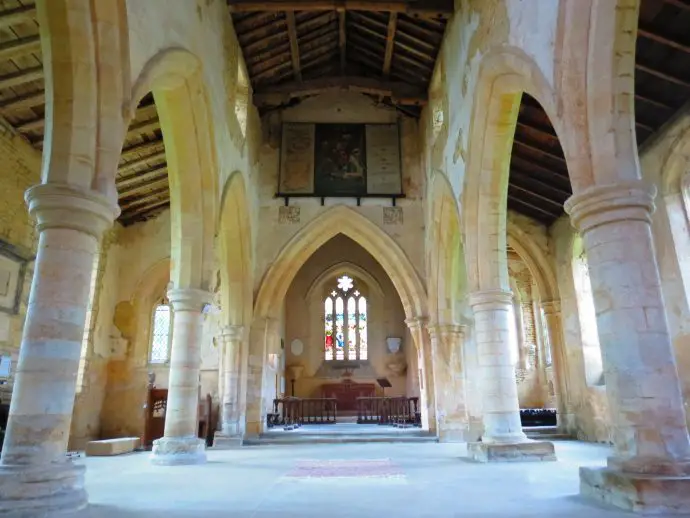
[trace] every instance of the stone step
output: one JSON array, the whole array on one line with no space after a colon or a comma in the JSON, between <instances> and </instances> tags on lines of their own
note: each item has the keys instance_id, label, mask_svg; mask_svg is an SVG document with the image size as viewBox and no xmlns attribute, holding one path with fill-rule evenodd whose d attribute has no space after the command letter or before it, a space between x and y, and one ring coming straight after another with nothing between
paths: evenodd
<instances>
[{"instance_id":1,"label":"stone step","mask_svg":"<svg viewBox=\"0 0 690 518\"><path fill-rule=\"evenodd\" d=\"M140 442L140 438L136 437L127 437L123 438L120 438L87 442L85 453L88 456L113 456L132 452L139 447Z\"/></svg>"},{"instance_id":2,"label":"stone step","mask_svg":"<svg viewBox=\"0 0 690 518\"><path fill-rule=\"evenodd\" d=\"M255 438L245 438L243 442L243 446L284 445L311 444L341 444L364 443L429 443L438 442L437 436L422 432L395 433L387 434L310 434L306 433L292 434L288 432L284 436L277 433L264 434Z\"/></svg>"},{"instance_id":3,"label":"stone step","mask_svg":"<svg viewBox=\"0 0 690 518\"><path fill-rule=\"evenodd\" d=\"M572 436L560 432L557 426L544 426L542 427L524 427L523 430L528 438L538 440L573 440Z\"/></svg>"}]
</instances>

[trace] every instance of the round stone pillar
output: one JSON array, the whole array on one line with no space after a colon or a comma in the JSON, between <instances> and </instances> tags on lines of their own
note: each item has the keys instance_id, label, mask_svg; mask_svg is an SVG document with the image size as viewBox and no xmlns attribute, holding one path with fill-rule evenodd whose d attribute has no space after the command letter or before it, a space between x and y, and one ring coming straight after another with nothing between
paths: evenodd
<instances>
[{"instance_id":1,"label":"round stone pillar","mask_svg":"<svg viewBox=\"0 0 690 518\"><path fill-rule=\"evenodd\" d=\"M592 187L570 198L565 205L573 224L582 235L588 260L604 367L614 446L614 453L605 469L581 469L581 492L627 508L659 512L690 512L690 445L683 401L665 310L651 229L651 215L654 209L655 188L637 179L610 185Z\"/></svg>"},{"instance_id":2,"label":"round stone pillar","mask_svg":"<svg viewBox=\"0 0 690 518\"><path fill-rule=\"evenodd\" d=\"M553 444L547 441L531 441L526 438L521 425L515 368L510 349L510 326L515 324L510 319L510 309L512 305L512 293L499 289L475 292L470 295L470 304L474 312L480 376L484 433L480 442L468 444L468 451L472 459L479 461L526 460L555 460Z\"/></svg>"},{"instance_id":3,"label":"round stone pillar","mask_svg":"<svg viewBox=\"0 0 690 518\"><path fill-rule=\"evenodd\" d=\"M216 436L218 441L225 439L240 439L242 434L240 422L241 414L239 405L240 401L240 373L241 351L244 339L244 326L231 325L221 329L220 337L223 350L223 358L222 375L224 379L223 384L223 392L221 398L221 433Z\"/></svg>"},{"instance_id":4,"label":"round stone pillar","mask_svg":"<svg viewBox=\"0 0 690 518\"><path fill-rule=\"evenodd\" d=\"M168 297L173 309L173 332L171 354L168 396L164 432L164 436L154 442L151 457L152 464L162 465L197 464L206 462L205 441L198 437L199 382L201 359L201 344L203 336L203 307L212 300L212 295L206 291L195 289L173 289L168 292Z\"/></svg>"},{"instance_id":5,"label":"round stone pillar","mask_svg":"<svg viewBox=\"0 0 690 518\"><path fill-rule=\"evenodd\" d=\"M426 425L430 433L436 434L438 429L436 413L436 397L432 357L430 349L430 343L425 332L426 319L422 317L417 317L405 321L412 336L415 346L418 359L420 389L420 410L422 425Z\"/></svg>"},{"instance_id":6,"label":"round stone pillar","mask_svg":"<svg viewBox=\"0 0 690 518\"><path fill-rule=\"evenodd\" d=\"M111 226L119 211L115 205L97 192L83 190L63 184L47 183L30 188L25 195L30 214L36 221L39 234L38 249L25 322L7 428L0 463L0 514L24 513L31 516L80 509L88 503L84 485L84 466L76 466L66 456L76 388L76 380L80 358L94 262L99 250L99 241L104 231Z\"/></svg>"},{"instance_id":7,"label":"round stone pillar","mask_svg":"<svg viewBox=\"0 0 690 518\"><path fill-rule=\"evenodd\" d=\"M440 442L462 442L466 441L468 426L463 365L463 348L464 326L456 325L429 325L428 329L430 337L433 369L433 376L436 395L436 412L438 424L438 434Z\"/></svg>"},{"instance_id":8,"label":"round stone pillar","mask_svg":"<svg viewBox=\"0 0 690 518\"><path fill-rule=\"evenodd\" d=\"M573 420L571 412L570 397L568 381L568 364L563 337L563 333L561 311L561 304L559 300L554 300L540 303L544 313L555 375L556 386L554 388L556 397L558 404L558 426L564 433L572 428Z\"/></svg>"}]
</instances>

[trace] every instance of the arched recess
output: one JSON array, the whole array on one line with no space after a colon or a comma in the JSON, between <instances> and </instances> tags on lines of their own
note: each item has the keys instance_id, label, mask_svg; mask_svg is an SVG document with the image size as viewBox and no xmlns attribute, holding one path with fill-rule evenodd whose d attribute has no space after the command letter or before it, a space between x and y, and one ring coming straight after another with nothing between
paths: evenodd
<instances>
[{"instance_id":1,"label":"arched recess","mask_svg":"<svg viewBox=\"0 0 690 518\"><path fill-rule=\"evenodd\" d=\"M218 227L218 235L220 248L221 304L226 325L246 325L251 321L253 274L252 261L250 215L247 199L246 187L243 175L237 170L226 181L221 200L220 216Z\"/></svg>"},{"instance_id":2,"label":"arched recess","mask_svg":"<svg viewBox=\"0 0 690 518\"><path fill-rule=\"evenodd\" d=\"M311 298L315 291L321 290L326 282L331 282L336 275L347 274L351 276L359 278L365 282L370 290L376 292L380 297L384 298L384 293L379 281L358 265L347 261L342 261L328 268L323 272L311 283L304 296L307 301Z\"/></svg>"},{"instance_id":3,"label":"arched recess","mask_svg":"<svg viewBox=\"0 0 690 518\"><path fill-rule=\"evenodd\" d=\"M85 189L94 189L115 204L117 196L114 180L128 121L123 113L129 82L129 57L127 20L125 0L114 0L110 2L71 2L67 0L45 0L36 3L41 36L45 89L45 131L41 182L58 182Z\"/></svg>"},{"instance_id":4,"label":"arched recess","mask_svg":"<svg viewBox=\"0 0 690 518\"><path fill-rule=\"evenodd\" d=\"M469 282L471 291L497 289L510 290L506 260L507 230L507 191L511 153L521 95L526 92L539 101L557 131L562 127L557 108L556 95L536 63L519 49L503 48L487 54L480 63L474 101L468 164L463 195L463 221L466 231L466 252ZM572 181L573 185L585 185L584 179L578 182Z\"/></svg>"},{"instance_id":5,"label":"arched recess","mask_svg":"<svg viewBox=\"0 0 690 518\"><path fill-rule=\"evenodd\" d=\"M458 205L451 185L445 174L435 170L432 176L429 197L430 212L429 219L430 232L428 245L428 271L429 317L431 322L443 325L459 323L459 314L458 301L463 300L467 294L465 263L461 234L461 228Z\"/></svg>"},{"instance_id":6,"label":"arched recess","mask_svg":"<svg viewBox=\"0 0 690 518\"><path fill-rule=\"evenodd\" d=\"M392 238L371 221L350 208L340 205L327 210L299 231L282 249L265 275L259 289L254 309L255 318L276 319L280 317L283 300L292 281L298 270L311 255L326 242L337 234L345 234L366 249L381 265L390 277L401 299L407 319L426 318L426 292L418 274L403 250Z\"/></svg>"},{"instance_id":7,"label":"arched recess","mask_svg":"<svg viewBox=\"0 0 690 518\"><path fill-rule=\"evenodd\" d=\"M536 242L517 225L511 221L507 221L507 245L514 250L527 265L532 275L536 282L538 292L542 302L550 302L558 299L558 288L555 273L549 260Z\"/></svg>"},{"instance_id":8,"label":"arched recess","mask_svg":"<svg viewBox=\"0 0 690 518\"><path fill-rule=\"evenodd\" d=\"M210 289L213 276L214 262L213 246L218 202L218 175L214 136L207 93L202 73L202 61L195 55L184 49L173 48L162 51L150 59L133 85L129 113L133 114L142 97L149 91L153 91L165 145L170 189L171 235L171 279L176 288Z\"/></svg>"}]
</instances>

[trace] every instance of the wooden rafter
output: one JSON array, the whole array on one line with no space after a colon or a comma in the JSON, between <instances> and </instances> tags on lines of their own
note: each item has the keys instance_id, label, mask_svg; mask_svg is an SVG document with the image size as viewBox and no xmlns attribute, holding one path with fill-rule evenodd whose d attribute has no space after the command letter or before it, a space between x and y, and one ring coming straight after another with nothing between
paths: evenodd
<instances>
[{"instance_id":1,"label":"wooden rafter","mask_svg":"<svg viewBox=\"0 0 690 518\"><path fill-rule=\"evenodd\" d=\"M298 38L294 11L287 11L286 16L290 46L290 50L294 76L297 81L302 81L302 75L300 63L300 56Z\"/></svg>"},{"instance_id":2,"label":"wooden rafter","mask_svg":"<svg viewBox=\"0 0 690 518\"><path fill-rule=\"evenodd\" d=\"M565 157L557 155L550 151L522 141L514 138L514 144L518 146L543 155L560 162L565 163Z\"/></svg>"},{"instance_id":3,"label":"wooden rafter","mask_svg":"<svg viewBox=\"0 0 690 518\"><path fill-rule=\"evenodd\" d=\"M0 76L0 90L10 88L35 81L43 79L43 66L38 66L18 71L14 73Z\"/></svg>"},{"instance_id":4,"label":"wooden rafter","mask_svg":"<svg viewBox=\"0 0 690 518\"><path fill-rule=\"evenodd\" d=\"M667 46L686 53L690 53L690 46L683 44L647 29L640 26L638 29L638 35L648 39Z\"/></svg>"},{"instance_id":5,"label":"wooden rafter","mask_svg":"<svg viewBox=\"0 0 690 518\"><path fill-rule=\"evenodd\" d=\"M147 164L149 161L164 160L166 157L165 152L166 151L162 150L152 154L144 156L126 163L118 168L118 174L122 175L127 173L137 168Z\"/></svg>"},{"instance_id":6,"label":"wooden rafter","mask_svg":"<svg viewBox=\"0 0 690 518\"><path fill-rule=\"evenodd\" d=\"M514 148L511 157L511 163L519 167L525 171L535 171L542 175L542 178L555 179L561 182L565 188L566 185L570 189L570 180L567 173L563 174L560 172L543 166L537 163L532 159L527 158L520 156Z\"/></svg>"},{"instance_id":7,"label":"wooden rafter","mask_svg":"<svg viewBox=\"0 0 690 518\"><path fill-rule=\"evenodd\" d=\"M116 183L120 198L123 199L138 191L162 180L168 180L167 172L168 174L167 166L163 166L155 167L143 173L134 175Z\"/></svg>"},{"instance_id":8,"label":"wooden rafter","mask_svg":"<svg viewBox=\"0 0 690 518\"><path fill-rule=\"evenodd\" d=\"M365 77L355 76L351 77L346 76L342 77L328 77L305 81L301 83L288 83L257 89L254 93L254 100L259 104L279 104L291 98L320 94L327 91L340 90L347 90L393 98L395 102L402 104L422 105L426 103L427 97L425 89L417 88L405 83L382 81Z\"/></svg>"},{"instance_id":9,"label":"wooden rafter","mask_svg":"<svg viewBox=\"0 0 690 518\"><path fill-rule=\"evenodd\" d=\"M508 200L528 208L529 209L535 211L544 215L550 218L556 217L560 212L556 213L537 206L525 201L510 194L508 194Z\"/></svg>"},{"instance_id":10,"label":"wooden rafter","mask_svg":"<svg viewBox=\"0 0 690 518\"><path fill-rule=\"evenodd\" d=\"M8 112L39 106L45 103L45 94L43 91L34 93L17 97L16 98L0 102L0 110Z\"/></svg>"},{"instance_id":11,"label":"wooden rafter","mask_svg":"<svg viewBox=\"0 0 690 518\"><path fill-rule=\"evenodd\" d=\"M5 61L35 52L39 52L41 48L40 40L39 36L30 36L28 37L20 38L16 40L12 40L0 43L0 61Z\"/></svg>"},{"instance_id":12,"label":"wooden rafter","mask_svg":"<svg viewBox=\"0 0 690 518\"><path fill-rule=\"evenodd\" d=\"M669 4L680 8L686 10L690 11L690 4L687 3L682 0L662 0L665 2Z\"/></svg>"},{"instance_id":13,"label":"wooden rafter","mask_svg":"<svg viewBox=\"0 0 690 518\"><path fill-rule=\"evenodd\" d=\"M515 167L515 164L511 164L510 173L510 181L512 182L516 181L523 186L530 186L533 188L537 188L553 192L555 196L566 199L572 195L572 192L567 191L559 187L545 182Z\"/></svg>"},{"instance_id":14,"label":"wooden rafter","mask_svg":"<svg viewBox=\"0 0 690 518\"><path fill-rule=\"evenodd\" d=\"M395 1L360 0L267 0L263 1L245 0L229 0L229 8L231 12L276 11L311 11L344 9L349 10L379 12L394 12L407 14L413 16L446 18L454 13L454 0L426 0L422 2L401 0Z\"/></svg>"},{"instance_id":15,"label":"wooden rafter","mask_svg":"<svg viewBox=\"0 0 690 518\"><path fill-rule=\"evenodd\" d=\"M30 121L18 125L16 128L20 133L23 133L32 131L43 130L45 123L45 119L43 118Z\"/></svg>"},{"instance_id":16,"label":"wooden rafter","mask_svg":"<svg viewBox=\"0 0 690 518\"><path fill-rule=\"evenodd\" d=\"M660 71L648 66L636 63L635 68L664 80L690 89L690 82L682 79Z\"/></svg>"},{"instance_id":17,"label":"wooden rafter","mask_svg":"<svg viewBox=\"0 0 690 518\"><path fill-rule=\"evenodd\" d=\"M137 134L141 134L150 132L160 128L160 122L158 117L138 123L130 125L127 131L128 135Z\"/></svg>"},{"instance_id":18,"label":"wooden rafter","mask_svg":"<svg viewBox=\"0 0 690 518\"><path fill-rule=\"evenodd\" d=\"M165 206L169 205L170 201L169 197L160 200L154 201L147 205L143 207L123 213L122 221L124 225L127 225L133 223L142 218L144 214L150 213L158 209L164 208Z\"/></svg>"},{"instance_id":19,"label":"wooden rafter","mask_svg":"<svg viewBox=\"0 0 690 518\"><path fill-rule=\"evenodd\" d=\"M659 108L666 110L671 110L672 108L664 103L659 101L637 93L635 95L635 99Z\"/></svg>"},{"instance_id":20,"label":"wooden rafter","mask_svg":"<svg viewBox=\"0 0 690 518\"><path fill-rule=\"evenodd\" d=\"M518 185L513 182L510 182L510 188L517 190L525 194L529 197L531 197L551 205L557 208L562 210L562 203L559 202L547 197L534 192L524 187Z\"/></svg>"},{"instance_id":21,"label":"wooden rafter","mask_svg":"<svg viewBox=\"0 0 690 518\"><path fill-rule=\"evenodd\" d=\"M36 18L36 9L35 5L26 5L10 10L0 11L0 28L6 28L13 25L26 22Z\"/></svg>"},{"instance_id":22,"label":"wooden rafter","mask_svg":"<svg viewBox=\"0 0 690 518\"><path fill-rule=\"evenodd\" d=\"M397 25L398 14L392 11L389 15L389 19L387 27L386 44L383 67L382 71L384 78L389 79L394 48L394 44Z\"/></svg>"},{"instance_id":23,"label":"wooden rafter","mask_svg":"<svg viewBox=\"0 0 690 518\"><path fill-rule=\"evenodd\" d=\"M345 75L346 71L347 53L347 41L346 18L346 11L342 9L338 11L339 23L339 40L340 62L340 71L341 75Z\"/></svg>"},{"instance_id":24,"label":"wooden rafter","mask_svg":"<svg viewBox=\"0 0 690 518\"><path fill-rule=\"evenodd\" d=\"M164 143L162 139L159 139L151 141L145 143L139 144L123 149L121 155L121 161L127 161L137 159L141 153L145 154L149 154L163 147Z\"/></svg>"}]
</instances>

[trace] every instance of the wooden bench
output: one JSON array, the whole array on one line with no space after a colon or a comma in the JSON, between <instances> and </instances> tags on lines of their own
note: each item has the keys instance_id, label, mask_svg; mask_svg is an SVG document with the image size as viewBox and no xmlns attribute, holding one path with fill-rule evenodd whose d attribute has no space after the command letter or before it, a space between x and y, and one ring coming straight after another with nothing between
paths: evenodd
<instances>
[{"instance_id":1,"label":"wooden bench","mask_svg":"<svg viewBox=\"0 0 690 518\"><path fill-rule=\"evenodd\" d=\"M87 456L113 456L133 452L140 444L140 438L136 437L126 437L122 438L110 439L105 440L91 441L87 443L85 452Z\"/></svg>"}]
</instances>

